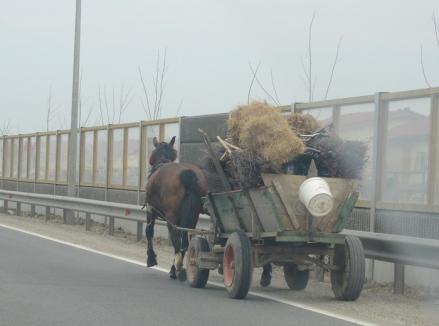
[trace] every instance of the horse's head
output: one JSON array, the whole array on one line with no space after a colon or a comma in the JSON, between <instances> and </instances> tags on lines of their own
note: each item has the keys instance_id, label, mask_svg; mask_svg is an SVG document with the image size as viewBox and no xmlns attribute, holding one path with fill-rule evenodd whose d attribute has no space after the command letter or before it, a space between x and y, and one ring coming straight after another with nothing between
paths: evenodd
<instances>
[{"instance_id":1,"label":"horse's head","mask_svg":"<svg viewBox=\"0 0 439 326\"><path fill-rule=\"evenodd\" d=\"M174 136L169 143L165 142L159 142L156 136L153 139L153 143L155 148L152 153L149 162L152 167L153 166L157 164L171 162L175 161L177 157L177 152L174 148L175 139L176 137Z\"/></svg>"}]
</instances>

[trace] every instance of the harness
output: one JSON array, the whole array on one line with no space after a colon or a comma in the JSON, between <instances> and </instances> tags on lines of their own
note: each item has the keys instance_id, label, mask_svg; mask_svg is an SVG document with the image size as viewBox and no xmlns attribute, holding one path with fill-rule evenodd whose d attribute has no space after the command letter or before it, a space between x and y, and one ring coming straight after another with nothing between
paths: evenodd
<instances>
[{"instance_id":1,"label":"harness","mask_svg":"<svg viewBox=\"0 0 439 326\"><path fill-rule=\"evenodd\" d=\"M163 213L158 209L153 206L147 202L147 199L145 195L145 200L144 205L140 208L143 210L146 206L146 212L153 213L156 217L151 220L151 222L147 223L147 227L149 225L157 218L168 223L169 224L166 220ZM148 181L152 175L156 172L163 166L168 163L171 163L172 161L164 158L158 162L153 165L152 166L147 177Z\"/></svg>"}]
</instances>

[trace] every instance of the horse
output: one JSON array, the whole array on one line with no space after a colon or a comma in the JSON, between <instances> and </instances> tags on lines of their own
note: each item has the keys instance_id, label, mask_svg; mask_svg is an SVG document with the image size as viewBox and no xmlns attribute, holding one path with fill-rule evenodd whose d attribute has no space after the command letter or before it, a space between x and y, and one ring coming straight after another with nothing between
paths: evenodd
<instances>
[{"instance_id":1,"label":"horse","mask_svg":"<svg viewBox=\"0 0 439 326\"><path fill-rule=\"evenodd\" d=\"M208 189L207 179L201 168L193 164L183 163L174 163L178 155L174 147L175 135L169 143L163 142L159 143L156 137L153 138L153 144L155 148L151 154L149 162L151 170L146 187L147 224L145 230L147 241L147 268L157 265L156 253L153 248L154 227L156 219L160 218L166 221L174 250L175 256L169 275L171 279L178 279L182 281L186 280L186 273L183 267L183 259L188 247L188 236L187 231L179 231L175 227L190 228L195 228L198 221L199 215L202 211L202 205L201 198L207 195ZM266 288L271 282L272 267L270 263L263 265L263 272L261 276L260 285Z\"/></svg>"},{"instance_id":2,"label":"horse","mask_svg":"<svg viewBox=\"0 0 439 326\"><path fill-rule=\"evenodd\" d=\"M176 229L176 227L189 228L195 228L198 221L199 215L202 211L202 205L201 198L207 195L207 181L205 175L199 167L193 164L183 163L175 163L178 154L174 148L175 136L168 142L158 142L157 137L153 138L154 149L149 160L151 170L146 187L147 222L145 230L147 241L147 267L157 266L156 254L153 247L154 227L156 219L160 218L166 220L175 255L169 274L171 279L186 280L186 272L183 267L183 259L188 247L188 232Z\"/></svg>"}]
</instances>

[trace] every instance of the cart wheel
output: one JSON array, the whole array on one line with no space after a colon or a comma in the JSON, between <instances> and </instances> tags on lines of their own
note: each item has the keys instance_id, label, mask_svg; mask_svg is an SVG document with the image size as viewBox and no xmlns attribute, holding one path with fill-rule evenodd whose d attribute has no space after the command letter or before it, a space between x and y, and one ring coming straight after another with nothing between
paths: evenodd
<instances>
[{"instance_id":1,"label":"cart wheel","mask_svg":"<svg viewBox=\"0 0 439 326\"><path fill-rule=\"evenodd\" d=\"M204 288L208 280L209 274L209 269L203 269L199 268L197 262L198 256L200 252L209 252L209 246L207 240L203 238L197 237L193 237L190 241L187 252L186 266L187 276L187 280L190 286L196 288Z\"/></svg>"},{"instance_id":2,"label":"cart wheel","mask_svg":"<svg viewBox=\"0 0 439 326\"><path fill-rule=\"evenodd\" d=\"M306 288L309 278L309 270L302 270L304 271L298 270L297 264L291 263L289 264L285 264L283 267L284 274L285 280L288 286L291 290L303 290Z\"/></svg>"},{"instance_id":3,"label":"cart wheel","mask_svg":"<svg viewBox=\"0 0 439 326\"><path fill-rule=\"evenodd\" d=\"M245 297L249 290L251 282L253 269L252 260L251 244L248 237L244 232L239 231L231 234L226 243L223 260L223 265L224 283L229 295L231 298L240 299Z\"/></svg>"},{"instance_id":4,"label":"cart wheel","mask_svg":"<svg viewBox=\"0 0 439 326\"><path fill-rule=\"evenodd\" d=\"M334 265L338 266L342 269L335 271L331 271L331 283L334 294L337 299L347 301L353 301L358 298L362 290L365 277L365 257L363 247L359 238L352 236L346 236L344 245L336 244L334 250Z\"/></svg>"}]
</instances>

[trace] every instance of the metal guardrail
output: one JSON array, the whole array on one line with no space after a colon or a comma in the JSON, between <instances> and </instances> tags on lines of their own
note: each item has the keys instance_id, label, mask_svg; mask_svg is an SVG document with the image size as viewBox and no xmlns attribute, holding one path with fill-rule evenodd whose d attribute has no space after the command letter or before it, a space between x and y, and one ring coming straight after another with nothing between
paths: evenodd
<instances>
[{"instance_id":1,"label":"metal guardrail","mask_svg":"<svg viewBox=\"0 0 439 326\"><path fill-rule=\"evenodd\" d=\"M377 260L390 262L398 264L410 265L435 269L439 269L439 240L419 238L390 234L377 233L349 230L344 230L342 233L356 236L360 238L364 247L366 257Z\"/></svg>"},{"instance_id":2,"label":"metal guardrail","mask_svg":"<svg viewBox=\"0 0 439 326\"><path fill-rule=\"evenodd\" d=\"M114 231L114 220L115 218L137 222L137 240L141 241L143 232L143 225L146 221L146 212L140 206L136 205L102 201L80 198L20 192L0 190L0 200L4 200L4 208L7 212L8 206L7 201L17 202L17 215L21 215L21 202L32 206L31 211L35 212L35 206L42 206L48 208L52 207L61 209L81 212L86 213L86 230L90 229L91 214L105 216L109 216L109 232L111 235ZM50 216L46 209L46 219ZM159 225L163 221L157 221Z\"/></svg>"},{"instance_id":3,"label":"metal guardrail","mask_svg":"<svg viewBox=\"0 0 439 326\"><path fill-rule=\"evenodd\" d=\"M394 263L395 265L395 281L394 285L395 293L403 293L404 287L404 264L435 269L439 269L439 240L418 238L398 235L349 230L345 230L341 233L356 236L361 240L365 250L365 254L367 258ZM0 200L4 200L4 208L7 212L8 206L8 201L17 202L17 215L21 215L21 203L30 204L34 212L36 206L41 206L46 207L46 219L49 215L48 208L52 207L66 210L70 210L82 212L86 213L86 230L90 229L91 214L106 216L109 218L109 232L111 235L114 231L114 218L125 220L132 221L137 223L137 240L140 241L143 235L143 225L146 221L146 212L138 205L110 202L80 198L30 193L0 190ZM207 216L200 216L200 222L205 225L211 222ZM157 224L165 225L164 221L157 221Z\"/></svg>"}]
</instances>

